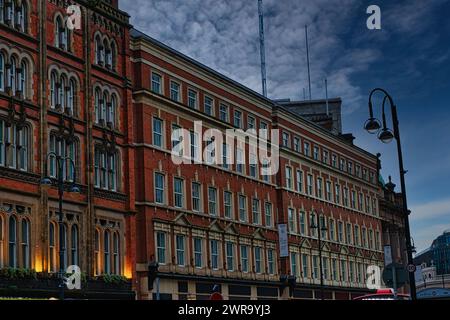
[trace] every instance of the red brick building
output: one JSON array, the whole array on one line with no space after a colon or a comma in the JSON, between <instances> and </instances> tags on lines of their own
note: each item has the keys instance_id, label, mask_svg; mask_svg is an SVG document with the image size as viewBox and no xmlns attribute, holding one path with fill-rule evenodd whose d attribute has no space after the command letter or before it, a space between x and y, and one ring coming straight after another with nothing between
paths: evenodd
<instances>
[{"instance_id":1,"label":"red brick building","mask_svg":"<svg viewBox=\"0 0 450 320\"><path fill-rule=\"evenodd\" d=\"M318 256L322 254L325 298L348 299L365 291L365 270L368 265L382 265L381 224L378 213L377 158L326 130L132 28L127 14L119 10L117 1L102 1L94 6L85 1L73 1L81 6L81 29L70 30L65 22L67 1L0 1L0 8L5 12L0 28L0 267L32 269L44 274L58 272L60 246L66 247L64 265L77 264L90 277L114 274L129 278L139 299L152 299L147 283L148 262L158 261L160 265L160 290L163 298L185 299L209 297L213 285L219 285L225 298L277 298L289 294L279 290L281 275L296 275L298 285L292 296L307 299L317 298L320 282ZM201 155L207 144L194 129L194 121L203 121L203 133L208 129L279 129L280 169L275 176L261 176L260 165L248 164L248 159L258 158L247 143L236 148L225 145L219 155L224 159L247 159L246 164L174 164L171 158L172 147L184 142L191 153ZM50 152L69 157L76 163L76 171L69 164L64 170L68 186L76 176L81 194L64 194L64 228L60 230L57 223L57 189L41 187L40 180L48 175L55 176L56 163ZM278 224L289 226L289 257L280 257ZM309 228L318 217L322 223L322 249L318 247L317 230ZM192 131L185 142L173 137L172 132L180 128ZM65 243L59 242L61 232Z\"/></svg>"}]
</instances>

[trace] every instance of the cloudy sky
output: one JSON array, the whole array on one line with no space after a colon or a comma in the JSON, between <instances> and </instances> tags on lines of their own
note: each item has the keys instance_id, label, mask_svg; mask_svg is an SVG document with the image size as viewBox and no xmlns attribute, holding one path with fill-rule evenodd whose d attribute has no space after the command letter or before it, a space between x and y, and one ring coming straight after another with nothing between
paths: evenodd
<instances>
[{"instance_id":1,"label":"cloudy sky","mask_svg":"<svg viewBox=\"0 0 450 320\"><path fill-rule=\"evenodd\" d=\"M385 146L361 129L367 117L367 96L372 88L383 87L392 94L398 107L404 151L409 204L412 211L413 238L419 251L429 246L434 238L450 227L450 21L450 0L400 0L396 1L336 0L264 0L266 38L268 89L270 98L303 99L303 89L308 87L304 26L309 25L313 99L325 97L324 79L328 78L330 96L342 97L344 112L344 130L354 134L358 145L374 153L383 153L383 176L393 175L394 182L398 182L396 149L394 144ZM259 59L258 22L257 0L120 0L120 7L131 15L131 23L138 29L256 91L261 91ZM366 28L367 7L373 4L380 6L382 15L382 30L371 31Z\"/></svg>"}]
</instances>

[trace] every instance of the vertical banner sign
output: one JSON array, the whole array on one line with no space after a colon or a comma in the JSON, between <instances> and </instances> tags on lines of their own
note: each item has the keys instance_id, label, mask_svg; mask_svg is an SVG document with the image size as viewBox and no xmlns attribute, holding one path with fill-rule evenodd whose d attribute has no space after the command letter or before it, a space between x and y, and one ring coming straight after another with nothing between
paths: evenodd
<instances>
[{"instance_id":1,"label":"vertical banner sign","mask_svg":"<svg viewBox=\"0 0 450 320\"><path fill-rule=\"evenodd\" d=\"M278 225L279 236L280 248L280 258L289 257L288 241L287 224L282 224Z\"/></svg>"},{"instance_id":2,"label":"vertical banner sign","mask_svg":"<svg viewBox=\"0 0 450 320\"><path fill-rule=\"evenodd\" d=\"M384 246L385 265L386 266L387 266L393 263L392 255L392 251L391 246L387 245L388 246Z\"/></svg>"}]
</instances>

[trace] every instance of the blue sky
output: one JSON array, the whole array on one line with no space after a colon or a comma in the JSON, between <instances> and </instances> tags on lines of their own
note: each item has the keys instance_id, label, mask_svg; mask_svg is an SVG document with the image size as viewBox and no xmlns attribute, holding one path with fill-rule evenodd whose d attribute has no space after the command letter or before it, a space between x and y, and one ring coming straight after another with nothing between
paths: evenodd
<instances>
[{"instance_id":1,"label":"blue sky","mask_svg":"<svg viewBox=\"0 0 450 320\"><path fill-rule=\"evenodd\" d=\"M450 227L450 0L367 1L355 0L264 0L269 98L303 99L303 88L307 88L307 77L304 26L309 25L312 79L312 98L325 98L324 79L328 77L329 95L343 98L344 130L356 135L356 144L374 153L382 153L383 176L391 175L398 186L398 169L395 144L383 145L373 136L369 135L361 129L368 116L367 105L368 94L374 87L383 87L392 94L398 107L407 175L407 190L410 209L414 212L411 218L413 238L419 251L430 245L433 239ZM257 91L261 90L259 62L257 0L231 0L227 1L207 0L120 0L120 7L131 15L131 22L136 28ZM366 29L367 7L375 4L381 8L382 29L373 31Z\"/></svg>"}]
</instances>

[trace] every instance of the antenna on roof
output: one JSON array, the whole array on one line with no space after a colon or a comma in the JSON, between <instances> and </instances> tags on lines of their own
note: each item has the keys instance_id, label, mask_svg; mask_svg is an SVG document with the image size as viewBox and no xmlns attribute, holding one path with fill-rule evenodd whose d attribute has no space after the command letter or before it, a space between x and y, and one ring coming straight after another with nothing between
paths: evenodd
<instances>
[{"instance_id":1,"label":"antenna on roof","mask_svg":"<svg viewBox=\"0 0 450 320\"><path fill-rule=\"evenodd\" d=\"M328 90L328 81L326 77L325 79L325 83L326 99L326 115L329 116L329 105Z\"/></svg>"},{"instance_id":2,"label":"antenna on roof","mask_svg":"<svg viewBox=\"0 0 450 320\"><path fill-rule=\"evenodd\" d=\"M308 76L309 92L309 100L312 100L311 85L311 79L310 66L309 49L308 31L308 27L309 26L305 25L306 47L307 59Z\"/></svg>"},{"instance_id":3,"label":"antenna on roof","mask_svg":"<svg viewBox=\"0 0 450 320\"><path fill-rule=\"evenodd\" d=\"M258 0L259 23L260 48L261 64L262 88L262 92L265 97L267 97L267 89L266 70L265 45L264 24L264 18L263 5L262 0Z\"/></svg>"}]
</instances>

